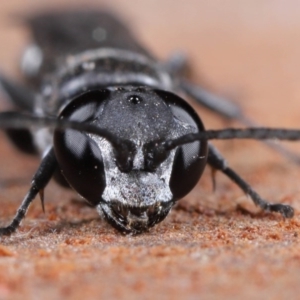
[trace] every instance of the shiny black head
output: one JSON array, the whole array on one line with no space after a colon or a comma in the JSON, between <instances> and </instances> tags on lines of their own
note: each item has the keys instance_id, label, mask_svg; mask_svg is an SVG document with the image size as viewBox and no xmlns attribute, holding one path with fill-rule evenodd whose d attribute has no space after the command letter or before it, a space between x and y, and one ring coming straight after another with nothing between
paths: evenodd
<instances>
[{"instance_id":1,"label":"shiny black head","mask_svg":"<svg viewBox=\"0 0 300 300\"><path fill-rule=\"evenodd\" d=\"M99 136L69 129L64 131L56 131L54 135L54 146L57 159L62 173L70 185L91 204L97 206L97 210L115 227L125 233L141 233L164 219L169 212L175 201L183 197L196 185L205 167L207 155L207 141L198 141L187 144L170 151L153 151L166 140L174 139L189 133L195 133L205 130L195 111L183 100L177 96L168 92L141 87L126 87L91 91L79 96L67 104L60 114L60 119L90 123L108 131L121 142L114 143Z\"/></svg>"}]
</instances>

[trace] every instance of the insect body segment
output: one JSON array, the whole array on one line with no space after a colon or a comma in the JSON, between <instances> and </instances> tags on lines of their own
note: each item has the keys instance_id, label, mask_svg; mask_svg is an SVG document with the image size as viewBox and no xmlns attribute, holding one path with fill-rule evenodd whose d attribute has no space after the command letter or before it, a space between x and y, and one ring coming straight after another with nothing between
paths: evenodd
<instances>
[{"instance_id":1,"label":"insect body segment","mask_svg":"<svg viewBox=\"0 0 300 300\"><path fill-rule=\"evenodd\" d=\"M31 187L11 224L0 229L0 234L10 234L15 231L24 217L30 204L38 193L43 196L43 191L52 176L62 185L71 187L99 212L111 224L123 233L137 234L145 231L165 218L175 203L191 191L197 183L207 163L227 175L263 209L281 213L285 217L292 217L294 211L290 206L281 204L270 204L262 199L252 188L231 169L225 166L225 160L207 140L215 138L277 138L295 140L300 140L300 131L267 130L263 129L242 130L206 131L199 117L191 107L175 93L181 90L193 95L190 85L176 75L173 68L157 62L143 47L138 44L124 25L108 14L100 12L68 12L39 15L28 19L28 23L34 38L34 45L24 55L22 66L29 88L0 76L1 86L13 104L24 112L0 112L0 127L6 129L8 135L18 148L26 152L44 154L41 164L33 179ZM215 111L224 111L220 102L208 104L209 98L201 103ZM33 63L32 54L38 52L39 64ZM226 113L236 108L226 104Z\"/></svg>"}]
</instances>

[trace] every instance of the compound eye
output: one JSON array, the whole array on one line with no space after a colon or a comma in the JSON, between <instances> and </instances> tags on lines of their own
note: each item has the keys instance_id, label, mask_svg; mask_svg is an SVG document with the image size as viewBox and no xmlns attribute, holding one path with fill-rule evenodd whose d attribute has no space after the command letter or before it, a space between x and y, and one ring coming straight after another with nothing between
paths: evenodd
<instances>
[{"instance_id":1,"label":"compound eye","mask_svg":"<svg viewBox=\"0 0 300 300\"><path fill-rule=\"evenodd\" d=\"M100 149L94 140L86 133L69 129L64 131L55 131L54 136L54 146L56 157L63 175L71 186L92 205L96 205L100 202L102 194L105 188L105 180L103 160ZM101 101L105 98L102 91L96 91L82 95L68 104L58 117L74 121L89 122L93 121L101 108Z\"/></svg>"},{"instance_id":2,"label":"compound eye","mask_svg":"<svg viewBox=\"0 0 300 300\"><path fill-rule=\"evenodd\" d=\"M100 150L96 144L87 134L78 132L73 130L67 130L64 132L57 131L54 136L55 153L62 173L65 178L72 187L92 205L98 205L105 187L104 167Z\"/></svg>"},{"instance_id":3,"label":"compound eye","mask_svg":"<svg viewBox=\"0 0 300 300\"><path fill-rule=\"evenodd\" d=\"M178 147L176 151L173 163L171 176L169 184L175 200L182 198L192 190L199 180L205 167L207 159L208 147L207 141L198 141ZM206 130L199 117L192 107L181 98L171 93L158 90L157 93L166 101L173 113L174 117L182 122L191 126L196 129L195 133Z\"/></svg>"},{"instance_id":4,"label":"compound eye","mask_svg":"<svg viewBox=\"0 0 300 300\"><path fill-rule=\"evenodd\" d=\"M202 174L206 164L207 156L207 142L205 141L191 143L180 147L176 151L174 159L172 172L170 180L170 188L173 194L175 199L179 199L183 197L187 194L192 190L199 180Z\"/></svg>"}]
</instances>

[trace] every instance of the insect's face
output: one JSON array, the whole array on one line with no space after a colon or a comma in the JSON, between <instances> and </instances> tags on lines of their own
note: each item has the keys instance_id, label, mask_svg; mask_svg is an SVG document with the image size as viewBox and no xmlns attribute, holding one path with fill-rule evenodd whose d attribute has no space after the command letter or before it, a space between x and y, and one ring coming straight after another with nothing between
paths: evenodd
<instances>
[{"instance_id":1,"label":"insect's face","mask_svg":"<svg viewBox=\"0 0 300 300\"><path fill-rule=\"evenodd\" d=\"M125 145L129 145L130 151L122 151L122 145L117 146L99 136L71 130L67 130L63 132L55 131L54 142L56 156L63 174L71 186L91 204L97 206L97 210L115 227L125 233L141 233L164 219L177 199L181 198L191 190L200 178L206 162L207 152L207 142L196 142L180 147L155 158L151 154L155 144L169 139L173 139L188 133L202 131L204 126L191 108L178 97L170 93L141 88L133 88L93 91L85 94L70 102L60 114L60 118L92 123L106 130L123 141Z\"/></svg>"},{"instance_id":2,"label":"insect's face","mask_svg":"<svg viewBox=\"0 0 300 300\"><path fill-rule=\"evenodd\" d=\"M173 205L174 198L169 185L172 169L172 164L174 157L174 151L168 156L166 160L159 164L157 168L151 172L145 168L145 157L143 149L145 144L140 139L134 144L135 154L132 163L131 170L126 172L121 171L117 164L114 154L114 150L109 142L98 137L94 136L93 138L101 150L105 173L105 186L100 202L97 207L99 213L104 215L108 221L124 232L130 232L137 233L145 230L164 219Z\"/></svg>"}]
</instances>

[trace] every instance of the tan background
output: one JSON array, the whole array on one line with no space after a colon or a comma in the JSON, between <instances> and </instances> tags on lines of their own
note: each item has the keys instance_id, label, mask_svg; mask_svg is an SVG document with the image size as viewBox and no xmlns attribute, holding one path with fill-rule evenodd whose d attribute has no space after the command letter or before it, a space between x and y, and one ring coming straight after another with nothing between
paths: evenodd
<instances>
[{"instance_id":1,"label":"tan background","mask_svg":"<svg viewBox=\"0 0 300 300\"><path fill-rule=\"evenodd\" d=\"M266 198L274 201L289 203L297 209L294 219L285 221L277 215L259 213L239 189L219 173L217 177L218 187L216 192L212 194L209 168L197 187L172 212L166 220L148 233L135 237L121 235L103 221L99 220L95 211L80 203L73 193L66 192L52 182L46 190L46 215L42 213L39 201L34 202L27 217L19 231L13 237L0 239L0 299L103 299L113 298L136 299L254 299L296 299L300 291L300 247L299 242L300 220L300 189L299 185L300 167L288 161L257 142L217 142L232 165ZM163 60L174 50L184 51L190 58L194 73L193 82L203 82L219 93L231 97L241 104L248 116L267 126L300 127L300 2L279 0L261 1L220 0L202 1L140 0L98 1L87 2L98 7L110 7L127 21L146 46ZM0 172L1 219L2 225L11 219L29 186L30 179L37 167L39 161L19 153L1 137ZM35 10L62 7L61 1L25 1L11 0L1 2L0 21L0 71L18 77L17 61L28 37L28 32L20 27L14 16ZM201 109L200 113L207 128L222 128L228 124L217 117ZM64 1L63 7L75 6L87 7L78 1ZM287 146L300 154L300 143ZM236 206L241 206L249 211L239 210Z\"/></svg>"}]
</instances>

